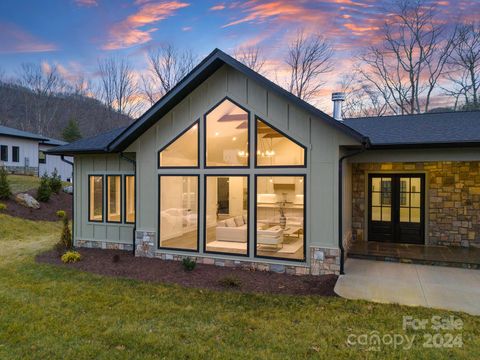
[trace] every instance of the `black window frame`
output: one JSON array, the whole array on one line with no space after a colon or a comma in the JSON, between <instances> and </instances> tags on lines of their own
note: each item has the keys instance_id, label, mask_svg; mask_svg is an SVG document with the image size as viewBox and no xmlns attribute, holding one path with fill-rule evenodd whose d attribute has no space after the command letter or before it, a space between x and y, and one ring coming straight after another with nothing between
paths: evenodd
<instances>
[{"instance_id":1,"label":"black window frame","mask_svg":"<svg viewBox=\"0 0 480 360\"><path fill-rule=\"evenodd\" d=\"M17 163L21 162L20 161L20 147L18 146L12 146L12 162Z\"/></svg>"},{"instance_id":2,"label":"black window frame","mask_svg":"<svg viewBox=\"0 0 480 360\"><path fill-rule=\"evenodd\" d=\"M124 174L123 177L123 212L124 216L123 221L124 224L135 224L136 222L136 214L137 210L136 206L137 186L136 175L134 174ZM133 177L134 181L134 197L133 195L134 201L134 221L132 222L127 221L127 188L126 184L127 184L126 178L129 177Z\"/></svg>"},{"instance_id":3,"label":"black window frame","mask_svg":"<svg viewBox=\"0 0 480 360\"><path fill-rule=\"evenodd\" d=\"M8 162L8 146L6 145L0 145L0 161Z\"/></svg>"},{"instance_id":4,"label":"black window frame","mask_svg":"<svg viewBox=\"0 0 480 360\"><path fill-rule=\"evenodd\" d=\"M157 155L157 168L160 169L200 169L200 151L201 153L200 144L200 119L197 119L193 124L184 129L181 133L177 135L170 141L165 145L158 150ZM160 162L160 153L166 149L187 132L195 126L197 124L197 166L162 166Z\"/></svg>"},{"instance_id":5,"label":"black window frame","mask_svg":"<svg viewBox=\"0 0 480 360\"><path fill-rule=\"evenodd\" d=\"M157 178L158 180L158 191L157 214L157 250L165 250L182 251L192 253L200 253L200 188L200 174L185 174L163 173L159 173ZM189 249L181 248L167 247L161 246L160 232L161 226L161 177L197 177L197 236L196 249Z\"/></svg>"},{"instance_id":6,"label":"black window frame","mask_svg":"<svg viewBox=\"0 0 480 360\"><path fill-rule=\"evenodd\" d=\"M105 221L105 185L106 187L105 180L105 175L101 174L89 174L88 177L88 222L95 223L104 223ZM91 215L91 180L90 182L91 177L101 177L102 179L102 197L101 195L102 201L102 220L92 220Z\"/></svg>"},{"instance_id":7,"label":"black window frame","mask_svg":"<svg viewBox=\"0 0 480 360\"><path fill-rule=\"evenodd\" d=\"M219 254L229 256L233 256L250 257L250 224L251 220L250 211L250 174L212 174L208 173L204 175L204 193L203 222L203 253L208 254ZM226 252L212 251L207 251L207 239L206 235L207 227L207 211L207 177L247 177L247 211L247 250L246 254L230 253Z\"/></svg>"},{"instance_id":8,"label":"black window frame","mask_svg":"<svg viewBox=\"0 0 480 360\"><path fill-rule=\"evenodd\" d=\"M307 198L306 194L307 188L307 174L303 173L297 173L293 174L284 173L280 174L274 173L276 174L255 174L254 179L254 194L255 198L254 203L254 229L255 227L254 236L254 258L276 260L303 263L307 262L306 256L307 248L307 219L306 215L307 203ZM304 200L303 205L303 258L301 259L286 258L273 256L261 256L257 254L257 206L258 202L257 189L257 177L303 177L303 196Z\"/></svg>"},{"instance_id":9,"label":"black window frame","mask_svg":"<svg viewBox=\"0 0 480 360\"><path fill-rule=\"evenodd\" d=\"M267 121L255 114L254 134L255 140L253 156L254 156L254 167L259 169L268 168L280 168L278 169L287 168L307 168L307 147L302 144L276 127L272 125ZM275 131L279 133L283 136L297 145L303 148L304 152L304 165L258 165L257 157L258 145L258 120L264 123Z\"/></svg>"},{"instance_id":10,"label":"black window frame","mask_svg":"<svg viewBox=\"0 0 480 360\"><path fill-rule=\"evenodd\" d=\"M249 169L251 166L251 154L252 144L250 143L251 131L251 112L246 108L228 96L224 96L220 101L218 101L215 105L208 109L208 111L204 113L203 118L203 122L204 126L203 131L204 148L202 150L204 155L203 158L203 165L202 163L204 169ZM248 124L247 129L248 135L247 133L248 151L249 155L247 158L247 165L243 166L207 166L207 148L208 150L207 141L207 116L225 100L229 101L240 108L247 113Z\"/></svg>"},{"instance_id":11,"label":"black window frame","mask_svg":"<svg viewBox=\"0 0 480 360\"><path fill-rule=\"evenodd\" d=\"M47 156L44 150L39 150L39 157L38 155L39 160L39 164L46 164L47 162ZM43 154L44 158L42 159L40 156L40 154Z\"/></svg>"},{"instance_id":12,"label":"black window frame","mask_svg":"<svg viewBox=\"0 0 480 360\"><path fill-rule=\"evenodd\" d=\"M106 207L105 220L106 224L107 223L121 224L123 220L123 193L122 188L123 184L122 179L123 178L121 174L106 174L105 177L105 191L104 195ZM109 220L109 215L110 203L108 200L109 187L109 183L108 179L111 177L118 177L120 180L120 205L119 203L120 209L120 220L118 221L113 221Z\"/></svg>"}]
</instances>

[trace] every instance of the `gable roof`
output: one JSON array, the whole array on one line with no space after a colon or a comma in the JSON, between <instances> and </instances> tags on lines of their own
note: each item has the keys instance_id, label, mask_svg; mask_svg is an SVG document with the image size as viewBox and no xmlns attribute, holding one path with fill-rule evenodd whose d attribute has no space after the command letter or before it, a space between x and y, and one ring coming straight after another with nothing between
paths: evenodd
<instances>
[{"instance_id":1,"label":"gable roof","mask_svg":"<svg viewBox=\"0 0 480 360\"><path fill-rule=\"evenodd\" d=\"M347 126L299 98L246 66L232 57L218 49L215 49L172 89L138 119L124 130L108 147L108 151L115 152L122 151L156 122L166 114L192 91L223 65L226 64L248 77L256 81L269 90L276 93L306 111L318 117L328 124L336 128L351 137L361 142L368 142L368 139L354 129Z\"/></svg>"},{"instance_id":2,"label":"gable roof","mask_svg":"<svg viewBox=\"0 0 480 360\"><path fill-rule=\"evenodd\" d=\"M96 136L82 139L76 141L68 144L50 149L46 151L49 154L69 155L71 154L96 153L107 152L108 150L107 148L109 144L125 130L125 126L120 128L114 129L100 134Z\"/></svg>"},{"instance_id":3,"label":"gable roof","mask_svg":"<svg viewBox=\"0 0 480 360\"><path fill-rule=\"evenodd\" d=\"M67 144L69 143L61 140L60 140L52 138L46 138L46 140L42 141L42 145L58 146L62 146Z\"/></svg>"},{"instance_id":4,"label":"gable roof","mask_svg":"<svg viewBox=\"0 0 480 360\"><path fill-rule=\"evenodd\" d=\"M29 132L16 129L0 125L0 135L5 136L20 138L23 138L33 140L37 140L41 141L43 140L47 140L47 138L43 136Z\"/></svg>"},{"instance_id":5,"label":"gable roof","mask_svg":"<svg viewBox=\"0 0 480 360\"><path fill-rule=\"evenodd\" d=\"M480 145L480 111L474 111L470 112L456 112L430 113L411 115L356 118L348 119L343 120L345 124L368 137L372 148L405 147L423 147L434 146L469 145Z\"/></svg>"}]
</instances>

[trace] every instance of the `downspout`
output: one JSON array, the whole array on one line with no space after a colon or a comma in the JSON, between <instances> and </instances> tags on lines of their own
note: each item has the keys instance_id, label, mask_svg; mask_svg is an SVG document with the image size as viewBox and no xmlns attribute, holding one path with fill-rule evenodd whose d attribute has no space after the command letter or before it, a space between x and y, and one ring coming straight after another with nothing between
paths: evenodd
<instances>
[{"instance_id":1,"label":"downspout","mask_svg":"<svg viewBox=\"0 0 480 360\"><path fill-rule=\"evenodd\" d=\"M362 143L361 149L350 152L343 156L339 158L338 181L338 199L339 203L338 208L338 243L340 251L340 274L343 275L344 273L345 251L343 244L343 160L357 155L364 152L368 149L369 143L368 139L365 139Z\"/></svg>"},{"instance_id":2,"label":"downspout","mask_svg":"<svg viewBox=\"0 0 480 360\"><path fill-rule=\"evenodd\" d=\"M64 155L61 155L60 157L62 162L63 162L72 166L72 179L71 177L72 185L72 211L71 209L72 215L71 221L72 231L72 241L74 238L74 231L75 233L74 226L74 215L75 203L74 184L74 164L72 161L66 160Z\"/></svg>"},{"instance_id":3,"label":"downspout","mask_svg":"<svg viewBox=\"0 0 480 360\"><path fill-rule=\"evenodd\" d=\"M137 187L136 160L131 159L125 156L123 152L119 153L120 158L121 158L132 164L133 164L134 169L135 183L135 193L134 200L136 203L137 199ZM137 216L135 212L135 220L133 230L133 254L135 257L136 241L136 228ZM136 209L136 205L135 203L135 207Z\"/></svg>"}]
</instances>

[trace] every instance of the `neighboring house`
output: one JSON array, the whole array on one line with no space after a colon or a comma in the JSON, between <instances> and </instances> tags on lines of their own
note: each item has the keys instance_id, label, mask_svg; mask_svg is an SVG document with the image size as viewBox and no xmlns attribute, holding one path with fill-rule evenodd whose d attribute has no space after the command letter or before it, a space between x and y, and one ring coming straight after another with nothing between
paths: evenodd
<instances>
[{"instance_id":1,"label":"neighboring house","mask_svg":"<svg viewBox=\"0 0 480 360\"><path fill-rule=\"evenodd\" d=\"M76 185L74 191L74 240L76 246L129 249L137 255L177 260L194 256L198 262L223 266L251 266L258 269L300 274L340 273L350 240L435 245L480 246L480 113L429 114L412 116L341 120L338 106L343 99L341 94L334 94L337 120L291 94L217 49L206 58L172 90L130 126L52 149L48 153L74 156Z\"/></svg>"},{"instance_id":2,"label":"neighboring house","mask_svg":"<svg viewBox=\"0 0 480 360\"><path fill-rule=\"evenodd\" d=\"M56 167L63 181L69 181L72 176L72 166L61 160L61 156L55 155L51 155L45 156L45 151L54 147L68 144L58 140L45 137L44 136L0 125L0 165L6 168L9 172L17 174L35 175L42 174L46 171L50 175ZM65 160L73 161L73 157Z\"/></svg>"},{"instance_id":3,"label":"neighboring house","mask_svg":"<svg viewBox=\"0 0 480 360\"><path fill-rule=\"evenodd\" d=\"M62 160L61 156L48 154L45 152L48 150L55 148L55 147L67 145L68 143L63 141L51 138L46 138L48 139L42 141L39 145L39 151L38 155L39 167L38 173L40 177L45 173L49 174L49 175L53 173L55 169L56 169L59 176L61 177L62 181L72 182L73 169L71 164L73 161L73 157L66 157Z\"/></svg>"}]
</instances>

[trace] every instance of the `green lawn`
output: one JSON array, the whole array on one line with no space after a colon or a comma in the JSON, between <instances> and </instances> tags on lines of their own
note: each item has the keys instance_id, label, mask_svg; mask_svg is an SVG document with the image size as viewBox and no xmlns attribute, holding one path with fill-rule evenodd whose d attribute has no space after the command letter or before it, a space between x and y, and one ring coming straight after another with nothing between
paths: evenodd
<instances>
[{"instance_id":1,"label":"green lawn","mask_svg":"<svg viewBox=\"0 0 480 360\"><path fill-rule=\"evenodd\" d=\"M38 188L40 182L39 178L35 176L17 175L8 175L7 177L10 183L11 189L13 193L24 192L33 189Z\"/></svg>"},{"instance_id":2,"label":"green lawn","mask_svg":"<svg viewBox=\"0 0 480 360\"><path fill-rule=\"evenodd\" d=\"M345 300L337 298L255 295L199 290L98 276L69 269L34 263L34 254L53 245L61 228L59 223L26 221L0 214L0 359L100 359L209 358L216 359L271 358L275 359L298 358L433 358L437 359L460 358L480 359L480 318L458 313ZM463 347L451 349L427 349L423 347L423 332L402 331L402 318L405 314L421 319L429 319L433 315L460 317L464 323L463 330L450 333L463 335ZM381 352L371 351L365 346L348 346L346 341L349 334L371 334L372 330L382 334L418 335L413 347L409 351L385 346Z\"/></svg>"}]
</instances>

